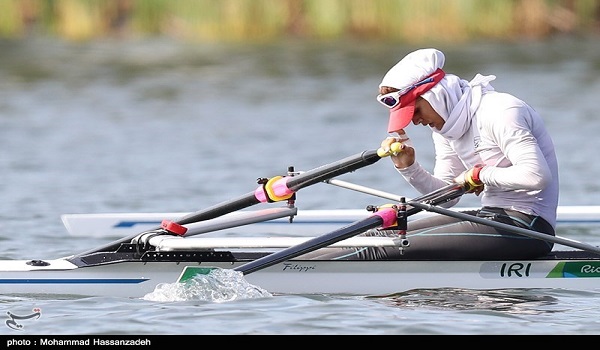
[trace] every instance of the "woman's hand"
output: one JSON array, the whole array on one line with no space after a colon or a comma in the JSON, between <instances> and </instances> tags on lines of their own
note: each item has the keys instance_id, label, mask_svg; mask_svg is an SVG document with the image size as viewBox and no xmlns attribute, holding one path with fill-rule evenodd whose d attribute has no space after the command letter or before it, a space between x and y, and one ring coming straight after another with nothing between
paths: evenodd
<instances>
[{"instance_id":1,"label":"woman's hand","mask_svg":"<svg viewBox=\"0 0 600 350\"><path fill-rule=\"evenodd\" d=\"M405 168L411 165L415 162L415 151L410 140L404 131L402 130L398 132L398 136L393 137L388 137L381 142L380 148L384 153L385 155L389 155L396 168L401 169Z\"/></svg>"},{"instance_id":2,"label":"woman's hand","mask_svg":"<svg viewBox=\"0 0 600 350\"><path fill-rule=\"evenodd\" d=\"M455 182L461 184L467 193L475 193L478 197L484 189L484 185L481 181L479 177L483 165L477 164L472 168L465 171L461 174L455 178Z\"/></svg>"}]
</instances>

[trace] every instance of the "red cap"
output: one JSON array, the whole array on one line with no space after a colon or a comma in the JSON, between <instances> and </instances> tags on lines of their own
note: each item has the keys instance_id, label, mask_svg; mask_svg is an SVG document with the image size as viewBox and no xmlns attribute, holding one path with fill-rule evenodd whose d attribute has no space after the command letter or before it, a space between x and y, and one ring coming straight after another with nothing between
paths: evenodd
<instances>
[{"instance_id":1,"label":"red cap","mask_svg":"<svg viewBox=\"0 0 600 350\"><path fill-rule=\"evenodd\" d=\"M441 69L437 69L435 72L422 80L413 84L411 89L400 97L400 103L390 110L390 116L388 126L388 132L391 133L405 128L411 121L413 117L417 97L428 91L436 85L445 76L445 72Z\"/></svg>"}]
</instances>

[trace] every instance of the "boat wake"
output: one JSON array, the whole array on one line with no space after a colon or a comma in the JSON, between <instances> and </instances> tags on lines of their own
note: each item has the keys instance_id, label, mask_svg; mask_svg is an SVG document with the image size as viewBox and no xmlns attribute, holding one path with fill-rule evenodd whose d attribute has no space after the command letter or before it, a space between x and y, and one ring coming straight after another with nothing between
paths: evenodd
<instances>
[{"instance_id":1,"label":"boat wake","mask_svg":"<svg viewBox=\"0 0 600 350\"><path fill-rule=\"evenodd\" d=\"M198 300L219 303L245 299L273 297L268 291L247 282L242 273L231 269L213 269L209 274L198 274L184 282L164 283L157 285L154 291L145 295L142 299L152 301L168 302Z\"/></svg>"}]
</instances>

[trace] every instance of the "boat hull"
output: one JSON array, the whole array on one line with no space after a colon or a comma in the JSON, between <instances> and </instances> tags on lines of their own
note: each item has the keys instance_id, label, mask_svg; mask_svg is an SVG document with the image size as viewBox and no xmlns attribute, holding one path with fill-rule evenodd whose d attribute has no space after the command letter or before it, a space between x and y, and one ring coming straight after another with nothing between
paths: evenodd
<instances>
[{"instance_id":1,"label":"boat hull","mask_svg":"<svg viewBox=\"0 0 600 350\"><path fill-rule=\"evenodd\" d=\"M584 258L562 259L555 258L518 261L341 261L289 260L244 276L247 281L274 294L335 294L373 296L394 294L414 289L459 288L480 290L501 289L531 289L542 288L592 291L600 289L600 259L589 256ZM230 269L242 265L245 261L232 262L228 261L199 262L173 261L126 261L81 267L65 259L45 260L46 266L32 266L30 261L0 261L0 293L4 295L14 294L102 296L140 298L153 291L160 283L177 283L181 275L206 274L206 268Z\"/></svg>"}]
</instances>

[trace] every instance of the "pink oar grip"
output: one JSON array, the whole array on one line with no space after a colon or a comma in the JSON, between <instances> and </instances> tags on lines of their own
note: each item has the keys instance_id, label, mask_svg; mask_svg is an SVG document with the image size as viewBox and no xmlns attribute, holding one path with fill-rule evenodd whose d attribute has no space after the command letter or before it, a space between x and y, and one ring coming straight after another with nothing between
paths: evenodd
<instances>
[{"instance_id":1,"label":"pink oar grip","mask_svg":"<svg viewBox=\"0 0 600 350\"><path fill-rule=\"evenodd\" d=\"M382 228L386 228L391 226L395 226L397 222L397 211L391 208L385 208L377 211L374 215L380 216L383 220Z\"/></svg>"},{"instance_id":2,"label":"pink oar grip","mask_svg":"<svg viewBox=\"0 0 600 350\"><path fill-rule=\"evenodd\" d=\"M263 203L271 201L279 201L287 198L295 192L288 188L287 184L288 178L284 177L270 184L270 188L272 193L275 198L270 198L266 192L264 186L260 186L255 190L254 194L257 200Z\"/></svg>"}]
</instances>

